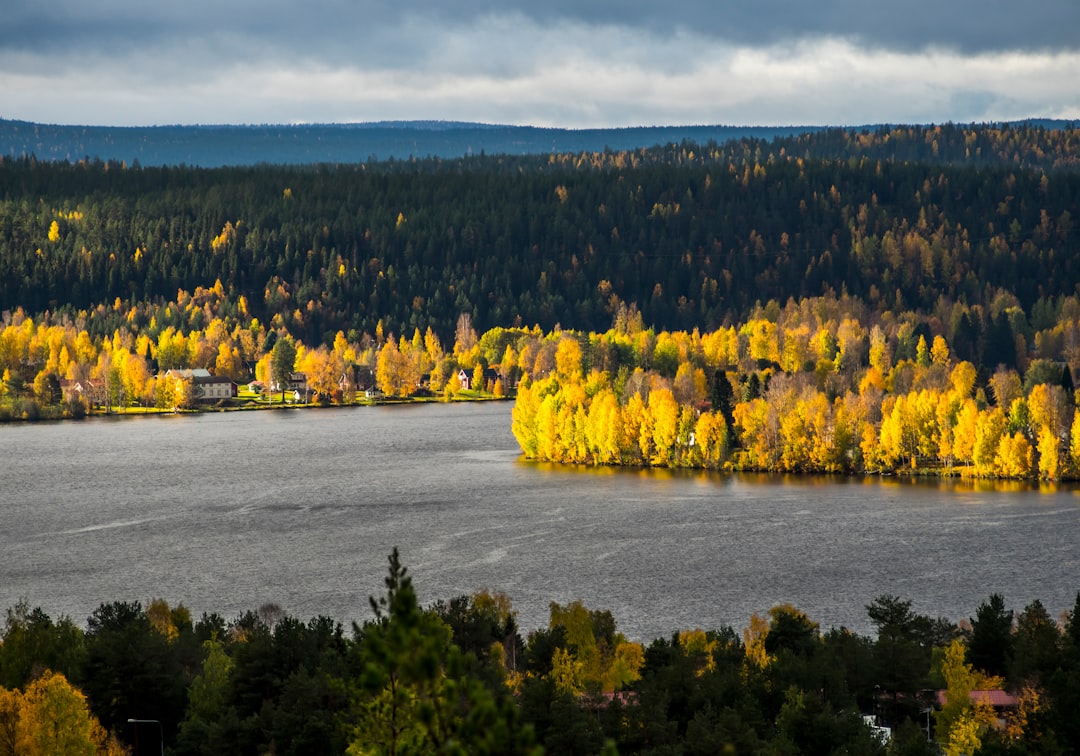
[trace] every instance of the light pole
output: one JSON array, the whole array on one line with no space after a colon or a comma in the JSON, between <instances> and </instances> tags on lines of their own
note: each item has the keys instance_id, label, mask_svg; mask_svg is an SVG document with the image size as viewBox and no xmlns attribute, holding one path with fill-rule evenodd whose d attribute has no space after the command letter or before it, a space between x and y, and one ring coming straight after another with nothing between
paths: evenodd
<instances>
[{"instance_id":1,"label":"light pole","mask_svg":"<svg viewBox=\"0 0 1080 756\"><path fill-rule=\"evenodd\" d=\"M149 719L140 719L130 718L126 721L133 724L146 723L153 723L158 725L160 737L160 745L161 755L163 756L164 752L164 744L163 725L159 720Z\"/></svg>"}]
</instances>

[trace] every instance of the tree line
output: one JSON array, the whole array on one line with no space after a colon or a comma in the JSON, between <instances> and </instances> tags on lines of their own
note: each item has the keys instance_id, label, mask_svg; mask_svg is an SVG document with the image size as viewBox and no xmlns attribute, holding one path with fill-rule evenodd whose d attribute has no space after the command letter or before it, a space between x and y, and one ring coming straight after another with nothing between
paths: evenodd
<instances>
[{"instance_id":1,"label":"tree line","mask_svg":"<svg viewBox=\"0 0 1080 756\"><path fill-rule=\"evenodd\" d=\"M840 473L933 472L937 474L1056 480L1080 475L1080 422L1070 360L1016 353L1010 367L1000 362L992 372L955 356L947 340L917 320L869 317L861 302L843 299L817 299L764 306L749 321L708 332L656 332L628 323L601 333L556 332L547 336L551 356L524 372L513 409L513 431L526 457L574 463L701 467L721 469ZM1062 311L1080 316L1080 302L1071 298ZM1077 333L1076 328L1058 322L1051 331Z\"/></svg>"},{"instance_id":2,"label":"tree line","mask_svg":"<svg viewBox=\"0 0 1080 756\"><path fill-rule=\"evenodd\" d=\"M1080 474L1080 434L1072 372L1080 367L1080 298L1042 299L1026 314L1015 297L1000 292L988 310L941 302L932 317L912 311L878 311L856 298L830 296L759 305L747 320L708 331L658 331L646 327L635 305L615 304L612 327L603 332L494 327L478 334L466 312L459 315L452 341L414 327L411 338L382 331L353 342L340 330L329 344L309 345L250 316L243 303L233 312L219 283L152 308L102 308L101 313L122 323L109 337L95 338L75 324L39 323L17 310L0 329L0 417L80 416L96 408L172 408L194 406L197 398L183 381L165 375L170 369L207 368L220 376L284 386L290 374L302 371L314 402L349 404L364 390L375 389L387 397L458 396L465 388L515 398L513 430L526 456L563 462L848 473L911 471L1013 478L1067 479ZM61 380L86 386L83 396L64 398ZM962 355L980 353L994 362L974 363Z\"/></svg>"},{"instance_id":3,"label":"tree line","mask_svg":"<svg viewBox=\"0 0 1080 756\"><path fill-rule=\"evenodd\" d=\"M102 603L81 627L65 616L55 620L24 602L8 609L0 640L0 753L156 753L160 745L171 754L232 753L675 753L934 753L1071 754L1080 741L1075 712L1080 700L1080 603L1057 620L1037 600L1015 612L995 593L961 624L916 613L910 600L882 594L865 607L876 634L865 637L842 628L823 631L808 615L787 604L750 617L746 628L685 629L644 644L625 639L610 612L552 602L549 625L523 635L508 597L484 591L423 607L395 549L382 593L370 599L371 618L348 631L325 615L302 621L269 604L228 621L212 613L195 620L184 606L164 601ZM1007 706L995 710L972 690L1008 690ZM868 723L891 731L888 743Z\"/></svg>"}]
</instances>

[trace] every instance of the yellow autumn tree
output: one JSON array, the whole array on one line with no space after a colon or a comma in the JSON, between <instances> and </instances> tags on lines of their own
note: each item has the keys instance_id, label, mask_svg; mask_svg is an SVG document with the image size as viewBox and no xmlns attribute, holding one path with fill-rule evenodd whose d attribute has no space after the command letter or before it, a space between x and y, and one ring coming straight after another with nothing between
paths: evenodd
<instances>
[{"instance_id":1,"label":"yellow autumn tree","mask_svg":"<svg viewBox=\"0 0 1080 756\"><path fill-rule=\"evenodd\" d=\"M585 676L584 663L578 659L566 648L557 648L552 657L552 669L550 673L550 678L557 691L577 696L585 690Z\"/></svg>"},{"instance_id":2,"label":"yellow autumn tree","mask_svg":"<svg viewBox=\"0 0 1080 756\"><path fill-rule=\"evenodd\" d=\"M626 641L617 644L610 666L605 671L603 679L603 689L607 692L617 691L630 685L641 678L640 670L644 665L644 649L642 644Z\"/></svg>"},{"instance_id":3,"label":"yellow autumn tree","mask_svg":"<svg viewBox=\"0 0 1080 756\"><path fill-rule=\"evenodd\" d=\"M1073 472L1080 471L1080 409L1076 409L1072 415L1072 421L1070 426L1069 443L1069 460Z\"/></svg>"},{"instance_id":4,"label":"yellow autumn tree","mask_svg":"<svg viewBox=\"0 0 1080 756\"><path fill-rule=\"evenodd\" d=\"M613 391L605 387L594 396L589 407L585 433L587 446L594 462L601 464L612 464L617 462L619 457L619 432L622 422L618 401Z\"/></svg>"},{"instance_id":5,"label":"yellow autumn tree","mask_svg":"<svg viewBox=\"0 0 1080 756\"><path fill-rule=\"evenodd\" d=\"M883 374L889 372L892 366L892 359L891 350L885 335L880 326L876 324L871 327L869 338L869 345L868 358L870 366L876 369Z\"/></svg>"},{"instance_id":6,"label":"yellow autumn tree","mask_svg":"<svg viewBox=\"0 0 1080 756\"><path fill-rule=\"evenodd\" d=\"M813 392L809 397L802 401L799 409L804 419L808 450L807 465L811 470L826 472L838 472L844 467L846 454L849 448L850 434L846 424L823 393Z\"/></svg>"},{"instance_id":7,"label":"yellow autumn tree","mask_svg":"<svg viewBox=\"0 0 1080 756\"><path fill-rule=\"evenodd\" d=\"M728 430L726 421L721 413L709 412L703 412L698 418L694 429L695 445L701 462L707 467L719 468L725 460L728 446Z\"/></svg>"},{"instance_id":8,"label":"yellow autumn tree","mask_svg":"<svg viewBox=\"0 0 1080 756\"><path fill-rule=\"evenodd\" d=\"M970 397L977 377L977 371L975 367L972 363L965 361L961 361L955 365L950 373L949 379L953 391L958 398L962 399L966 399Z\"/></svg>"},{"instance_id":9,"label":"yellow autumn tree","mask_svg":"<svg viewBox=\"0 0 1080 756\"><path fill-rule=\"evenodd\" d=\"M473 391L482 392L486 390L484 378L484 368L482 363L477 362L473 370L470 382L470 386Z\"/></svg>"},{"instance_id":10,"label":"yellow autumn tree","mask_svg":"<svg viewBox=\"0 0 1080 756\"><path fill-rule=\"evenodd\" d=\"M20 716L22 708L22 696L19 690L10 690L0 687L0 752L6 756L19 753L20 743Z\"/></svg>"},{"instance_id":11,"label":"yellow autumn tree","mask_svg":"<svg viewBox=\"0 0 1080 756\"><path fill-rule=\"evenodd\" d=\"M544 396L539 405L536 417L537 456L542 459L555 460L559 459L560 443L559 437L561 404L558 394L553 393Z\"/></svg>"},{"instance_id":12,"label":"yellow autumn tree","mask_svg":"<svg viewBox=\"0 0 1080 756\"><path fill-rule=\"evenodd\" d=\"M394 338L388 338L379 352L376 364L375 378L378 389L388 396L407 396L411 389L406 372L406 360L399 350L397 342Z\"/></svg>"},{"instance_id":13,"label":"yellow autumn tree","mask_svg":"<svg viewBox=\"0 0 1080 756\"><path fill-rule=\"evenodd\" d=\"M1000 407L1010 407L1015 400L1023 395L1022 383L1020 377L1015 370L1000 368L990 377L988 383L995 402Z\"/></svg>"},{"instance_id":14,"label":"yellow autumn tree","mask_svg":"<svg viewBox=\"0 0 1080 756\"><path fill-rule=\"evenodd\" d=\"M94 756L124 753L115 741L110 739L95 717L91 714L85 696L70 684L62 674L48 671L30 684L21 695L16 691L0 691L0 709L17 711L14 730L16 748L10 752L30 756L51 756L58 753L67 756Z\"/></svg>"},{"instance_id":15,"label":"yellow autumn tree","mask_svg":"<svg viewBox=\"0 0 1080 756\"><path fill-rule=\"evenodd\" d=\"M946 647L941 666L941 673L946 683L945 702L941 710L934 714L939 743L948 756L976 753L982 743L982 736L995 720L994 710L986 702L972 702L971 695L972 690L1000 688L1001 680L983 675L966 662L966 647L961 639L955 639Z\"/></svg>"},{"instance_id":16,"label":"yellow autumn tree","mask_svg":"<svg viewBox=\"0 0 1080 756\"><path fill-rule=\"evenodd\" d=\"M565 336L559 340L555 355L555 370L562 381L572 382L580 380L582 376L582 351L580 342L572 336Z\"/></svg>"},{"instance_id":17,"label":"yellow autumn tree","mask_svg":"<svg viewBox=\"0 0 1080 756\"><path fill-rule=\"evenodd\" d=\"M1039 477L1048 480L1057 480L1061 474L1061 447L1059 436L1048 427L1043 426L1038 433L1037 449L1038 455L1038 469Z\"/></svg>"},{"instance_id":18,"label":"yellow autumn tree","mask_svg":"<svg viewBox=\"0 0 1080 756\"><path fill-rule=\"evenodd\" d=\"M967 399L961 405L957 413L956 419L952 434L952 453L955 460L962 463L971 464L973 460L974 451L977 435L979 412L977 405L973 400Z\"/></svg>"},{"instance_id":19,"label":"yellow autumn tree","mask_svg":"<svg viewBox=\"0 0 1080 756\"><path fill-rule=\"evenodd\" d=\"M639 442L642 427L647 425L646 417L647 407L640 393L635 392L630 396L622 410L621 415L623 420L621 434L620 447L623 451L625 461L633 462L642 458Z\"/></svg>"},{"instance_id":20,"label":"yellow autumn tree","mask_svg":"<svg viewBox=\"0 0 1080 756\"><path fill-rule=\"evenodd\" d=\"M884 463L889 467L895 467L903 460L908 460L912 468L916 467L917 441L915 428L908 411L908 396L887 397L882 407L883 416L880 427L880 449Z\"/></svg>"},{"instance_id":21,"label":"yellow autumn tree","mask_svg":"<svg viewBox=\"0 0 1080 756\"><path fill-rule=\"evenodd\" d=\"M701 676L707 672L712 672L716 668L714 652L718 647L720 642L715 638L710 638L703 630L695 629L693 630L678 632L677 637L678 644L685 656L697 658L698 663L696 669L697 676Z\"/></svg>"},{"instance_id":22,"label":"yellow autumn tree","mask_svg":"<svg viewBox=\"0 0 1080 756\"><path fill-rule=\"evenodd\" d=\"M795 373L801 371L810 358L810 340L811 336L809 326L803 322L794 327L784 329L783 338L783 345L780 362L782 370L788 373Z\"/></svg>"},{"instance_id":23,"label":"yellow autumn tree","mask_svg":"<svg viewBox=\"0 0 1080 756\"><path fill-rule=\"evenodd\" d=\"M152 627L170 643L176 641L179 636L179 630L176 624L178 617L190 619L186 608L181 605L175 609L171 608L165 599L159 598L151 600L147 607L146 616Z\"/></svg>"},{"instance_id":24,"label":"yellow autumn tree","mask_svg":"<svg viewBox=\"0 0 1080 756\"><path fill-rule=\"evenodd\" d=\"M762 318L748 320L739 331L740 335L746 339L748 359L756 361L768 361L780 363L780 352L777 327L776 323Z\"/></svg>"},{"instance_id":25,"label":"yellow autumn tree","mask_svg":"<svg viewBox=\"0 0 1080 756\"><path fill-rule=\"evenodd\" d=\"M223 341L219 344L217 353L214 364L214 369L215 375L237 379L242 375L243 371L242 361L238 349Z\"/></svg>"},{"instance_id":26,"label":"yellow autumn tree","mask_svg":"<svg viewBox=\"0 0 1080 756\"><path fill-rule=\"evenodd\" d=\"M857 368L861 364L866 353L866 331L856 318L846 317L841 322L837 329L837 353L834 359L834 366L836 370Z\"/></svg>"},{"instance_id":27,"label":"yellow autumn tree","mask_svg":"<svg viewBox=\"0 0 1080 756\"><path fill-rule=\"evenodd\" d=\"M1011 434L1006 433L1001 437L998 446L996 465L998 474L1012 478L1021 478L1026 477L1031 473L1033 460L1032 447L1024 435L1019 431Z\"/></svg>"},{"instance_id":28,"label":"yellow autumn tree","mask_svg":"<svg viewBox=\"0 0 1080 756\"><path fill-rule=\"evenodd\" d=\"M779 469L786 471L799 471L807 469L810 455L810 442L806 420L806 403L802 398L792 401L790 408L785 407L778 412L779 420L779 430L781 442L781 450L779 462Z\"/></svg>"},{"instance_id":29,"label":"yellow autumn tree","mask_svg":"<svg viewBox=\"0 0 1080 756\"><path fill-rule=\"evenodd\" d=\"M998 459L998 446L1006 427L1006 417L1001 407L995 407L992 411L979 413L976 426L975 439L973 450L973 460L977 474L990 475L995 473Z\"/></svg>"},{"instance_id":30,"label":"yellow autumn tree","mask_svg":"<svg viewBox=\"0 0 1080 756\"><path fill-rule=\"evenodd\" d=\"M306 375L308 384L316 398L325 402L331 398L339 388L338 383L344 371L344 364L340 360L337 352L328 350L323 345L318 348L304 351L297 359L297 368Z\"/></svg>"},{"instance_id":31,"label":"yellow autumn tree","mask_svg":"<svg viewBox=\"0 0 1080 756\"><path fill-rule=\"evenodd\" d=\"M778 414L765 399L758 397L749 401L736 404L733 413L734 423L738 433L740 444L747 454L747 462L749 466L758 469L771 469L776 463L779 457L780 422Z\"/></svg>"},{"instance_id":32,"label":"yellow autumn tree","mask_svg":"<svg viewBox=\"0 0 1080 756\"><path fill-rule=\"evenodd\" d=\"M146 359L140 355L129 353L125 350L114 354L117 358L117 366L120 370L121 379L124 387L124 393L131 399L138 400L145 405L150 403L152 391L152 378L151 371Z\"/></svg>"},{"instance_id":33,"label":"yellow autumn tree","mask_svg":"<svg viewBox=\"0 0 1080 756\"><path fill-rule=\"evenodd\" d=\"M273 381L271 361L273 356L269 351L257 361L255 367L255 376L257 381L263 384L264 390L269 394L271 384Z\"/></svg>"},{"instance_id":34,"label":"yellow autumn tree","mask_svg":"<svg viewBox=\"0 0 1080 756\"><path fill-rule=\"evenodd\" d=\"M559 405L556 421L557 425L557 454L554 459L565 462L578 463L586 461L587 455L586 425L587 421L584 390L580 384L574 384L565 388L560 394L562 400Z\"/></svg>"},{"instance_id":35,"label":"yellow autumn tree","mask_svg":"<svg viewBox=\"0 0 1080 756\"><path fill-rule=\"evenodd\" d=\"M538 446L536 422L540 398L534 384L524 384L519 387L514 405L511 411L511 430L522 451L527 458L536 458L538 454Z\"/></svg>"},{"instance_id":36,"label":"yellow autumn tree","mask_svg":"<svg viewBox=\"0 0 1080 756\"><path fill-rule=\"evenodd\" d=\"M713 370L737 365L739 360L739 343L738 334L733 325L704 335L701 340L702 349L706 364Z\"/></svg>"},{"instance_id":37,"label":"yellow autumn tree","mask_svg":"<svg viewBox=\"0 0 1080 756\"><path fill-rule=\"evenodd\" d=\"M950 354L948 344L942 336L938 335L933 338L930 354L932 365L944 368L948 365Z\"/></svg>"},{"instance_id":38,"label":"yellow autumn tree","mask_svg":"<svg viewBox=\"0 0 1080 756\"><path fill-rule=\"evenodd\" d=\"M444 400L448 400L460 393L462 389L462 386L457 371L450 370L449 375L443 387L443 392Z\"/></svg>"},{"instance_id":39,"label":"yellow autumn tree","mask_svg":"<svg viewBox=\"0 0 1080 756\"><path fill-rule=\"evenodd\" d=\"M755 612L750 619L748 627L743 629L743 641L745 658L748 665L761 669L768 665L771 659L765 648L765 640L768 634L770 625L767 618Z\"/></svg>"},{"instance_id":40,"label":"yellow autumn tree","mask_svg":"<svg viewBox=\"0 0 1080 756\"><path fill-rule=\"evenodd\" d=\"M567 671L574 670L568 676L578 684L577 692L583 690L585 685L591 682L598 683L602 677L602 662L601 653L594 630L592 613L579 600L563 606L553 601L550 605L549 629L562 628L565 632L566 646L570 651L570 659L567 659Z\"/></svg>"},{"instance_id":41,"label":"yellow autumn tree","mask_svg":"<svg viewBox=\"0 0 1080 756\"><path fill-rule=\"evenodd\" d=\"M198 401L198 397L192 380L184 378L180 378L173 382L172 391L173 402L171 408L176 409L190 409L195 407Z\"/></svg>"},{"instance_id":42,"label":"yellow autumn tree","mask_svg":"<svg viewBox=\"0 0 1080 756\"><path fill-rule=\"evenodd\" d=\"M665 388L650 391L648 402L649 415L651 419L651 445L652 454L651 461L655 464L669 464L675 459L676 443L678 436L679 406L670 390Z\"/></svg>"}]
</instances>

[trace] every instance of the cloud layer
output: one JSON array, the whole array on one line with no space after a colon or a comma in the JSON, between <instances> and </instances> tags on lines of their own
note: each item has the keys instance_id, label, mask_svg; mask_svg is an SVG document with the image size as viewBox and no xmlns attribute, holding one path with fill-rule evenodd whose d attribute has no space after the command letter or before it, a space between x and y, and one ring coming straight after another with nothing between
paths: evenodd
<instances>
[{"instance_id":1,"label":"cloud layer","mask_svg":"<svg viewBox=\"0 0 1080 756\"><path fill-rule=\"evenodd\" d=\"M404 0L391 5L345 0L315 0L303 4L273 0L194 0L181 4L102 0L95 2L16 0L0 24L0 117L60 123L130 125L173 123L268 123L438 119L575 127L707 123L778 125L993 120L1029 117L1080 117L1080 4L1072 0L1042 0L1024 5L998 0L908 0L880 3L833 0L815 5L769 0L718 3L693 1L676 8L653 2L551 0L541 4L479 0Z\"/></svg>"}]
</instances>

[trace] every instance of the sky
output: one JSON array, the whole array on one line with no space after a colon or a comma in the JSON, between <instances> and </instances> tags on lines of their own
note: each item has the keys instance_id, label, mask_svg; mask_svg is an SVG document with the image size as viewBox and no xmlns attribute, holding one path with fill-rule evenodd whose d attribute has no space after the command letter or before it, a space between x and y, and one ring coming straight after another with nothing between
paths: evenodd
<instances>
[{"instance_id":1,"label":"sky","mask_svg":"<svg viewBox=\"0 0 1080 756\"><path fill-rule=\"evenodd\" d=\"M977 122L1031 118L1080 119L1080 0L687 0L673 5L657 0L195 0L5 0L0 17L0 118L73 125L260 124L441 120L579 128L672 125L857 125L883 123Z\"/></svg>"}]
</instances>

